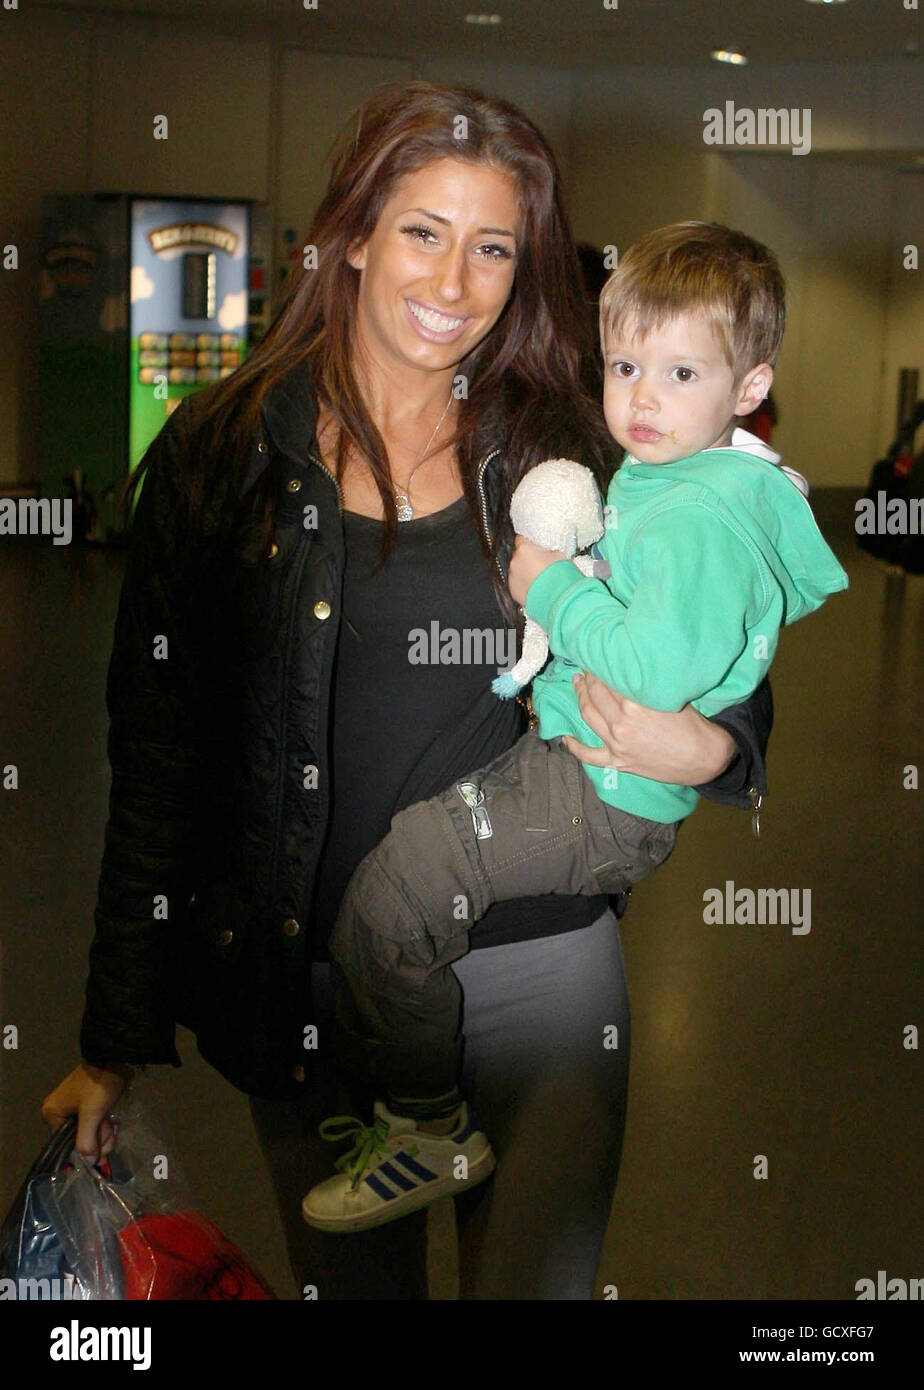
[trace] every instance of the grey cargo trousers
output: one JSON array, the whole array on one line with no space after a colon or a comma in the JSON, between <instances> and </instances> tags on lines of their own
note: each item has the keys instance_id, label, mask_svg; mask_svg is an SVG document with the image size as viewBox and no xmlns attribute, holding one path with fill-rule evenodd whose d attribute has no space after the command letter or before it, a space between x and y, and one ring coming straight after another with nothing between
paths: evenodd
<instances>
[{"instance_id":1,"label":"grey cargo trousers","mask_svg":"<svg viewBox=\"0 0 924 1390\"><path fill-rule=\"evenodd\" d=\"M674 848L679 823L663 823L631 815L601 801L581 765L558 738L547 742L531 729L505 754L431 799L411 805L392 819L390 832L358 866L345 893L329 945L337 1009L338 1052L346 1066L395 1098L443 1103L456 1092L463 1060L462 991L451 965L468 951L470 930L494 902L544 894L595 895L624 892L665 861Z\"/></svg>"}]
</instances>

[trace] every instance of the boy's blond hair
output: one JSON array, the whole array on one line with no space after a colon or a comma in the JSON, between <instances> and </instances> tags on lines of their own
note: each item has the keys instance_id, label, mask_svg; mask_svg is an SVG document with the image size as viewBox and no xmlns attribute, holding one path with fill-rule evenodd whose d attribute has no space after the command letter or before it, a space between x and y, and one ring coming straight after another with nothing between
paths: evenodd
<instances>
[{"instance_id":1,"label":"boy's blond hair","mask_svg":"<svg viewBox=\"0 0 924 1390\"><path fill-rule=\"evenodd\" d=\"M716 223L685 221L651 231L630 247L607 282L600 296L600 330L602 350L606 354L608 337L630 318L640 338L684 312L701 311L715 330L737 384L759 362L776 363L785 325L785 285L776 257L768 248L741 232Z\"/></svg>"}]
</instances>

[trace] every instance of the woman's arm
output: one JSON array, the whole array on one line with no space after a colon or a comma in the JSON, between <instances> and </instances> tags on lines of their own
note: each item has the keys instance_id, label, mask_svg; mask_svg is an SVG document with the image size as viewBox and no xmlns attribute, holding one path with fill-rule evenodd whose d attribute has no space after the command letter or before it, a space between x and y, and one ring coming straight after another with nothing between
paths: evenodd
<instances>
[{"instance_id":1,"label":"woman's arm","mask_svg":"<svg viewBox=\"0 0 924 1390\"><path fill-rule=\"evenodd\" d=\"M765 678L746 702L725 709L711 719L706 719L689 705L677 712L654 711L622 696L591 674L574 677L581 715L590 728L604 740L604 748L591 748L570 737L565 744L581 761L597 766L607 766L656 780L692 786L708 799L750 810L749 790L753 788L762 796L767 793L765 755L773 720L773 705L769 680Z\"/></svg>"},{"instance_id":2,"label":"woman's arm","mask_svg":"<svg viewBox=\"0 0 924 1390\"><path fill-rule=\"evenodd\" d=\"M182 407L175 412L150 447L148 466L130 530L128 559L120 595L106 689L111 787L80 1043L83 1061L101 1068L120 1063L181 1063L175 1047L169 974L171 937L188 893L196 849L192 841L202 757L194 716L194 665L180 618L182 581L176 572L168 539L175 526L175 466L184 436Z\"/></svg>"}]
</instances>

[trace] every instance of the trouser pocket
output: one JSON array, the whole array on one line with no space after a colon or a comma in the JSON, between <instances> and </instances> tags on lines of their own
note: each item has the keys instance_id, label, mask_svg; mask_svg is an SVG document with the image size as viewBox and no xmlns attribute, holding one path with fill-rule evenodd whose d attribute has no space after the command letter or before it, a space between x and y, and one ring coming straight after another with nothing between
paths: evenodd
<instances>
[{"instance_id":1,"label":"trouser pocket","mask_svg":"<svg viewBox=\"0 0 924 1390\"><path fill-rule=\"evenodd\" d=\"M602 802L606 827L592 827L588 836L588 852L591 870L600 892L609 895L623 892L648 876L668 858L675 847L679 822L664 823L633 815Z\"/></svg>"}]
</instances>

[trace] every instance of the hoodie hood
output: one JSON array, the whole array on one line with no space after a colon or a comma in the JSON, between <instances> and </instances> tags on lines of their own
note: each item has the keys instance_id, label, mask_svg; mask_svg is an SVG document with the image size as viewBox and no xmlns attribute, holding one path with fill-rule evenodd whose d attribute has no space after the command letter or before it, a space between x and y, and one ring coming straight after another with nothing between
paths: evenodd
<instances>
[{"instance_id":1,"label":"hoodie hood","mask_svg":"<svg viewBox=\"0 0 924 1390\"><path fill-rule=\"evenodd\" d=\"M729 516L729 520L739 531L742 527L782 586L786 597L785 618L786 625L818 609L827 597L848 587L848 577L821 534L807 500L808 484L801 474L781 466L780 455L748 431L735 429L731 444L709 449L669 464L644 465L628 454L624 468L630 480L649 486L683 484L703 490L702 499Z\"/></svg>"},{"instance_id":2,"label":"hoodie hood","mask_svg":"<svg viewBox=\"0 0 924 1390\"><path fill-rule=\"evenodd\" d=\"M807 479L800 473L781 463L781 456L757 436L740 427L736 427L733 432L730 447L775 465L792 481L804 497L808 498L810 489ZM713 450L705 450L707 454Z\"/></svg>"}]
</instances>

